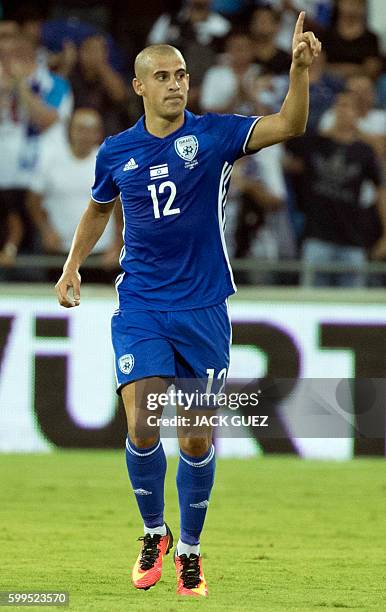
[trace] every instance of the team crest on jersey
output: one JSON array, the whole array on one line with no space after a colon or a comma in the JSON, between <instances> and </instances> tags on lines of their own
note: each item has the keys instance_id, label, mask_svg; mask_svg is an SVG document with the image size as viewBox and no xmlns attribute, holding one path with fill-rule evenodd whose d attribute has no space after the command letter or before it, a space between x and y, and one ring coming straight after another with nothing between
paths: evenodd
<instances>
[{"instance_id":1,"label":"team crest on jersey","mask_svg":"<svg viewBox=\"0 0 386 612\"><path fill-rule=\"evenodd\" d=\"M184 136L177 139L174 144L176 153L186 162L185 167L192 169L198 163L195 159L198 151L199 145L196 136L192 135L187 135L189 136Z\"/></svg>"},{"instance_id":2,"label":"team crest on jersey","mask_svg":"<svg viewBox=\"0 0 386 612\"><path fill-rule=\"evenodd\" d=\"M131 372L134 366L134 362L135 362L133 354L127 354L122 356L121 356L118 361L118 365L121 372L127 375Z\"/></svg>"}]
</instances>

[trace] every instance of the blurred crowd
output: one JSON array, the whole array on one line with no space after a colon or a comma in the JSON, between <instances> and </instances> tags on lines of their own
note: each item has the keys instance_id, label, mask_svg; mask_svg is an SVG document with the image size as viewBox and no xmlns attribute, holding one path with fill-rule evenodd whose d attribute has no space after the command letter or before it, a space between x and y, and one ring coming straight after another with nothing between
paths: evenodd
<instances>
[{"instance_id":1,"label":"blurred crowd","mask_svg":"<svg viewBox=\"0 0 386 612\"><path fill-rule=\"evenodd\" d=\"M320 272L312 280L316 286L362 287L369 282L361 270L368 260L386 260L386 192L384 186L386 159L386 20L381 0L190 0L162 3L166 11L160 15L158 3L150 2L147 8L130 11L124 2L50 1L43 10L39 2L0 3L3 12L0 24L0 280L53 280L58 270L16 268L17 254L67 254L74 231L88 199L93 177L96 150L104 137L128 128L142 115L141 102L131 89L133 58L145 44L169 43L179 48L186 58L191 81L189 109L196 113L211 112L262 115L278 112L287 92L293 27L300 9L306 9L307 29L312 29L323 42L323 51L310 70L310 114L307 131L302 137L246 157L235 164L227 208L227 242L231 257L256 259L263 262L298 259L311 264L345 264L352 269L343 274ZM87 280L107 282L114 276L121 247L122 218L119 207L93 253L99 265L85 272ZM239 282L283 283L306 282L303 278L275 273L250 274L239 274ZM372 284L383 284L383 277L374 277Z\"/></svg>"}]
</instances>

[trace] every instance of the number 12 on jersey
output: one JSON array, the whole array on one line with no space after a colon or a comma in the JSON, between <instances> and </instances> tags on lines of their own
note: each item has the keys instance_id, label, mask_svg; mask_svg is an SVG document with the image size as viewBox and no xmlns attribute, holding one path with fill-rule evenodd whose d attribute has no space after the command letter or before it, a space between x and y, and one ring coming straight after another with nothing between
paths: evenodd
<instances>
[{"instance_id":1,"label":"number 12 on jersey","mask_svg":"<svg viewBox=\"0 0 386 612\"><path fill-rule=\"evenodd\" d=\"M166 181L161 183L157 186L152 184L147 186L148 191L150 191L151 196L153 204L154 217L158 220L161 216L168 216L178 214L181 212L179 208L172 208L172 205L176 196L176 185L171 181ZM163 194L167 190L171 190L166 203L161 214L160 211L160 207L157 192L157 187L159 194Z\"/></svg>"}]
</instances>

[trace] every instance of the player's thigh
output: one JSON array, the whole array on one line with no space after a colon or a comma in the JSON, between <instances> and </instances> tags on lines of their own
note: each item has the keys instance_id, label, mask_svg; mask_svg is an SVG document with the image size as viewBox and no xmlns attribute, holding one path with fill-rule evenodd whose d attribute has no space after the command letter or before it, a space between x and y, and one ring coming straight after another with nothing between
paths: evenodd
<instances>
[{"instance_id":1,"label":"player's thigh","mask_svg":"<svg viewBox=\"0 0 386 612\"><path fill-rule=\"evenodd\" d=\"M115 357L115 370L117 382L117 393L119 394L124 386L137 380L153 377L172 377L175 373L174 354L173 347L163 334L162 321L162 313L147 311L117 311L111 318L111 334Z\"/></svg>"},{"instance_id":2,"label":"player's thigh","mask_svg":"<svg viewBox=\"0 0 386 612\"><path fill-rule=\"evenodd\" d=\"M180 379L196 378L200 383L201 390L217 393L225 381L229 367L231 338L231 326L227 304L225 300L223 303L214 306L177 313L177 329L179 333L173 337L173 345L176 351L176 377Z\"/></svg>"},{"instance_id":3,"label":"player's thigh","mask_svg":"<svg viewBox=\"0 0 386 612\"><path fill-rule=\"evenodd\" d=\"M157 420L162 414L162 408L158 401L160 395L166 393L169 382L168 379L157 377L150 377L129 383L122 387L121 394L127 419L128 433L131 441L138 447L148 447L155 443L159 437L159 426Z\"/></svg>"},{"instance_id":4,"label":"player's thigh","mask_svg":"<svg viewBox=\"0 0 386 612\"><path fill-rule=\"evenodd\" d=\"M194 400L193 406L188 412L182 406L178 408L178 412L181 417L185 417L185 421L179 420L180 424L177 429L179 444L182 451L191 456L200 456L206 453L212 444L213 429L209 419L216 413L215 406L210 398L222 391L226 378L229 366L231 338L231 326L227 302L221 304L201 309L195 309L181 314L180 323L181 337L176 342L176 386L191 396L197 392L196 396L205 398L203 402Z\"/></svg>"},{"instance_id":5,"label":"player's thigh","mask_svg":"<svg viewBox=\"0 0 386 612\"><path fill-rule=\"evenodd\" d=\"M152 414L147 408L147 403L151 395L165 391L165 383L162 378L172 378L175 374L174 353L171 345L162 333L162 313L136 310L135 311L119 310L114 313L111 322L111 330L112 340L115 356L115 369L117 384L117 393L122 396L125 408L128 426L128 431L133 443L139 446L148 446L154 436L158 436L159 428L154 426L154 417L149 423L147 417Z\"/></svg>"}]
</instances>

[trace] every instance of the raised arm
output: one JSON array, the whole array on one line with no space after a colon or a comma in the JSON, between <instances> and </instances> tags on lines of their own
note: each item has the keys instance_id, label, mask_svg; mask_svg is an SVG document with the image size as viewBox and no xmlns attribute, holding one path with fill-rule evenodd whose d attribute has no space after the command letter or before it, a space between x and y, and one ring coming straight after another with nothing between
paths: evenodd
<instances>
[{"instance_id":1,"label":"raised arm","mask_svg":"<svg viewBox=\"0 0 386 612\"><path fill-rule=\"evenodd\" d=\"M312 32L303 32L305 12L300 12L294 31L292 49L293 50L289 89L287 95L279 112L275 114L265 116L257 123L253 130L247 146L247 151L251 152L286 140L304 133L307 124L309 105L309 79L308 70L313 60L321 51L321 43Z\"/></svg>"},{"instance_id":2,"label":"raised arm","mask_svg":"<svg viewBox=\"0 0 386 612\"><path fill-rule=\"evenodd\" d=\"M75 233L70 252L63 268L63 273L56 285L55 288L59 303L63 306L67 308L80 305L80 281L79 268L101 236L106 227L115 204L115 200L107 204L99 204L92 200L90 200L89 204L82 216ZM72 288L73 294L73 299L68 294L68 289Z\"/></svg>"},{"instance_id":3,"label":"raised arm","mask_svg":"<svg viewBox=\"0 0 386 612\"><path fill-rule=\"evenodd\" d=\"M57 110L51 106L45 103L39 95L33 92L27 78L26 69L22 62L17 61L13 61L10 68L13 84L14 91L20 103L27 111L32 122L42 130L45 130L58 120L59 116Z\"/></svg>"}]
</instances>

